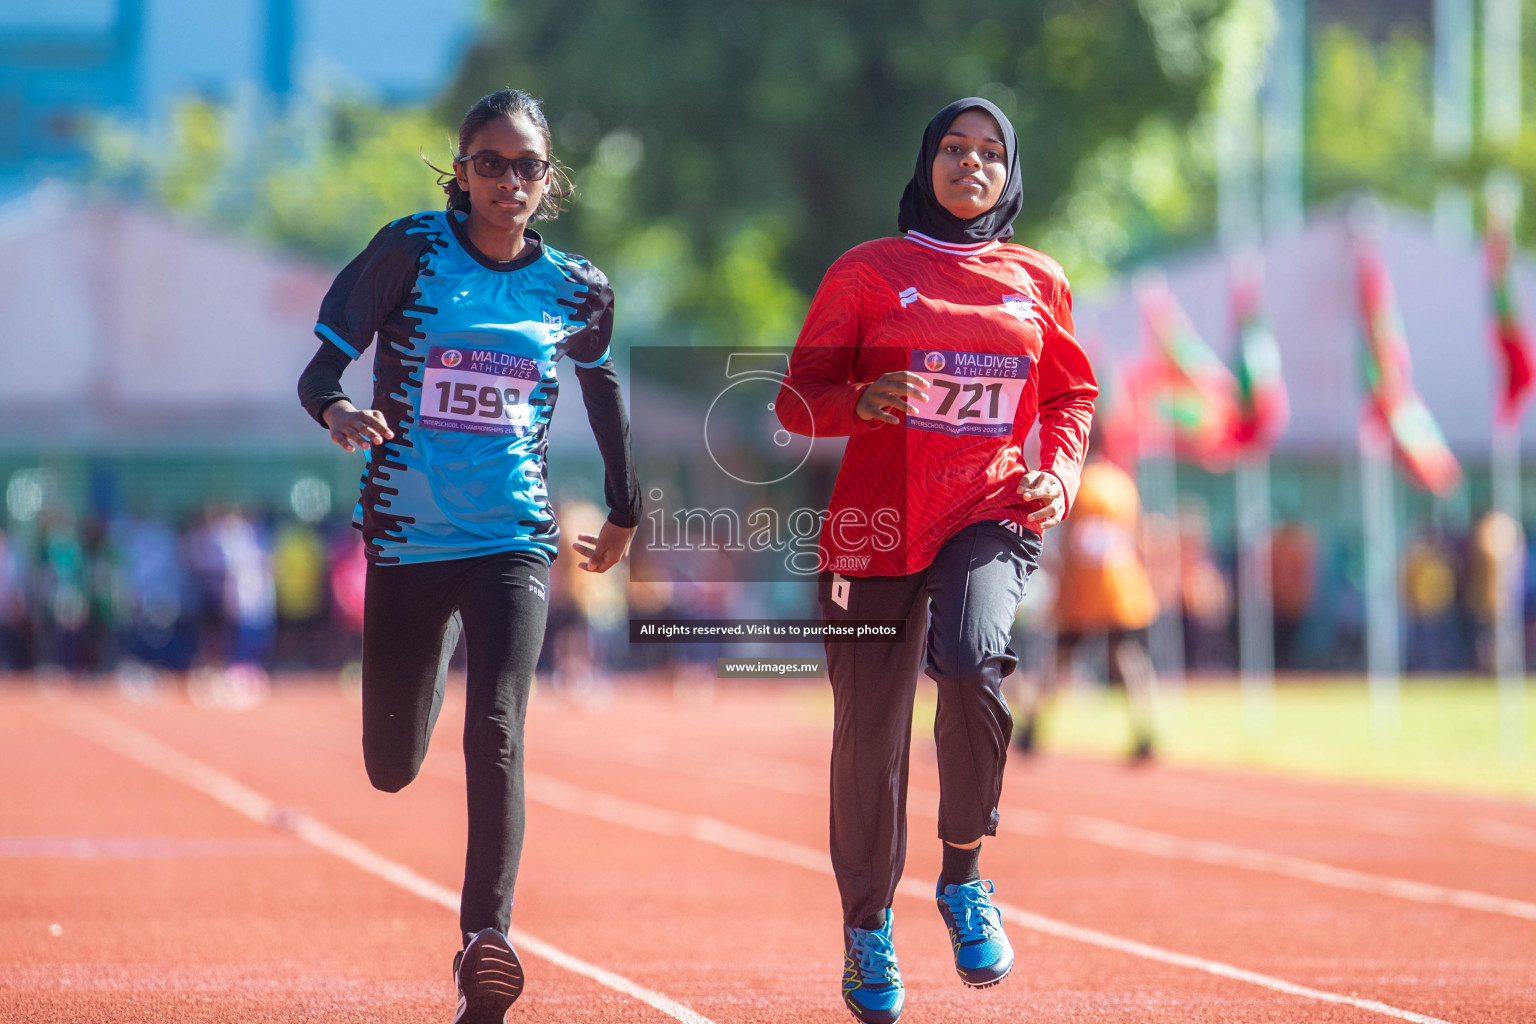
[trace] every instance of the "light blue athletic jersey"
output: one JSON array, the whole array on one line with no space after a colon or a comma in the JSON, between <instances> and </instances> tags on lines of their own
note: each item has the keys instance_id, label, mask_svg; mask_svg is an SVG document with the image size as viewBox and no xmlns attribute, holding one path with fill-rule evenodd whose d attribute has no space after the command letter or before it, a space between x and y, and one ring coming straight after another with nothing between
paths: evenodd
<instances>
[{"instance_id":1,"label":"light blue athletic jersey","mask_svg":"<svg viewBox=\"0 0 1536 1024\"><path fill-rule=\"evenodd\" d=\"M583 258L555 251L530 230L524 254L507 264L490 261L468 243L461 214L429 211L392 222L338 275L322 305L315 333L356 360L376 335L373 408L382 411L396 436L368 452L354 521L363 531L369 559L376 564L409 564L527 549L555 558L559 536L549 504L545 464L547 433L558 391L556 364L566 356L580 366L595 367L609 359L613 296L604 275Z\"/></svg>"}]
</instances>

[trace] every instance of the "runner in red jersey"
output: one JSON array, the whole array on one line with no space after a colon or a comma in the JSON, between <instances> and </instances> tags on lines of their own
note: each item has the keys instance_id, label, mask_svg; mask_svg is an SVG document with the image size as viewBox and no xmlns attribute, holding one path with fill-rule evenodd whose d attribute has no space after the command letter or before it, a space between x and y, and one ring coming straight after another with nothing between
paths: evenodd
<instances>
[{"instance_id":1,"label":"runner in red jersey","mask_svg":"<svg viewBox=\"0 0 1536 1024\"><path fill-rule=\"evenodd\" d=\"M947 106L930 122L897 221L905 237L874 240L845 253L828 271L808 313L775 408L784 427L800 434L850 437L821 535L820 602L829 622L897 618L906 622L905 640L885 646L827 640L828 669L834 696L831 851L845 914L844 1002L865 1024L892 1024L905 1001L891 938L890 906L905 859L905 809L912 707L921 668L939 684L935 732L941 783L939 830L945 859L936 894L962 981L979 988L998 983L1011 969L1014 956L978 867L981 837L994 834L1012 718L1000 685L1018 662L1008 644L1015 613L1041 549L1041 533L1064 518L1078 486L1097 389L1090 363L1073 337L1069 285L1058 263L1009 240L1022 196L1018 142L1007 116L986 100L971 98ZM1031 472L1020 448L1038 419L1042 467Z\"/></svg>"}]
</instances>

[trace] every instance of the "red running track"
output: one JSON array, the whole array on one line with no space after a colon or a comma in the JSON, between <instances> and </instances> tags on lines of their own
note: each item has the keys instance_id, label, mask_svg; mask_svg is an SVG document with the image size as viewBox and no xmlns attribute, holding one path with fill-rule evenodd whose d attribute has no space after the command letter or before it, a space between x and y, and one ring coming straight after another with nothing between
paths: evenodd
<instances>
[{"instance_id":1,"label":"red running track","mask_svg":"<svg viewBox=\"0 0 1536 1024\"><path fill-rule=\"evenodd\" d=\"M362 772L356 710L333 685L283 685L265 704L239 713L198 707L175 695L145 706L106 690L11 685L0 694L0 938L0 1020L33 1022L288 1021L447 1022L453 1014L450 965L458 934L451 906L462 872L461 702L452 691L421 778L396 796L371 791ZM910 1022L1261 1021L1536 1021L1536 806L1240 774L1123 767L1054 757L1010 764L1000 836L985 843L983 872L995 879L1020 962L1005 984L978 993L959 984L931 893L938 867L933 750L915 745L908 876L894 911ZM817 686L720 689L710 697L636 685L599 707L537 693L530 713L528 834L514 918L530 982L508 1021L840 1022L851 1019L837 997L841 960L838 903L825 852L828 707Z\"/></svg>"}]
</instances>

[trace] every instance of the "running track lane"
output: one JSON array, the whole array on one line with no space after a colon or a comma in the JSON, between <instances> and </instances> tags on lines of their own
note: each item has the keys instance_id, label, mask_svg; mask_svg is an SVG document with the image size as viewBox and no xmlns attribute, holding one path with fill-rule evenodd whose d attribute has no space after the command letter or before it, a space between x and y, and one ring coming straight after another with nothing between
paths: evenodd
<instances>
[{"instance_id":1,"label":"running track lane","mask_svg":"<svg viewBox=\"0 0 1536 1024\"><path fill-rule=\"evenodd\" d=\"M1294 879L1259 883L1228 866L1215 871L1146 862L1130 870L1125 858L1044 837L1021 851L1011 827L1021 814L1005 800L1004 834L987 846L986 872L1028 887L1038 879L1046 885L1026 891L1025 903L1077 921L1094 919L1106 930L1147 929L1139 936L1176 949L1202 945L1209 955L1233 960L1232 949L1247 949L1245 965L1265 956L1275 974L1306 977L1323 988L1370 991L1397 1004L1424 1009L1423 1000L1432 999L1432 1012L1471 1019L1506 1020L1536 1017L1536 958L1532 954L1532 925L1519 905L1515 920L1479 919L1483 912L1445 906L1438 910L1401 904L1402 893L1336 897ZM614 710L626 725L616 752L594 747L587 760L614 757L632 771L613 776L637 796L648 783L632 769L652 761L652 774L683 773L703 775L702 764L737 779L753 768L759 781L750 809L760 812L781 793L810 793L801 784L825 771L821 766L788 761L782 755L802 745L778 736L766 752L752 749L766 708L746 697L731 697L739 717L736 729L693 730L684 725L646 720L637 701ZM913 790L914 835L909 875L923 876L922 864L937 865L922 834L932 827L931 795ZM1528 815L1521 805L1428 796L1424 803L1438 815ZM1154 788L1160 775L1078 763L1066 767ZM1531 885L1532 860L1505 851L1502 877ZM558 748L563 771L569 776L578 748L546 728L532 735ZM1420 844L1399 841L1391 864L1417 876L1426 872L1412 857ZM695 737L721 737L721 742L667 743L669 725ZM1460 852L1474 857L1495 852L1468 838ZM1413 794L1365 792L1374 799L1411 803ZM1210 827L1186 812L1164 824ZM695 786L695 806L708 813L708 802L696 799L719 787ZM1350 850L1353 838L1335 835L1333 853ZM819 828L803 837L819 846L824 840ZM1145 859L1149 851L1130 844L1124 851ZM1137 920L1127 923L1127 907L1141 907ZM1237 788L1251 780L1216 776ZM1248 803L1256 809L1265 802L1262 794ZM1286 780L1261 780L1271 788ZM668 747L669 758L651 756ZM1083 839L1068 832L1059 839ZM824 748L814 756L824 764Z\"/></svg>"},{"instance_id":2,"label":"running track lane","mask_svg":"<svg viewBox=\"0 0 1536 1024\"><path fill-rule=\"evenodd\" d=\"M1200 1019L1205 1017L1204 1013L1192 1012L1195 1008L1191 1003L1198 1003L1198 999L1192 999L1192 996L1197 996L1201 994L1190 990L1190 978L1182 978L1179 986L1181 990L1174 999L1170 999L1162 993L1157 993L1149 999L1146 999L1146 993L1136 993L1144 997L1139 1006L1157 1006L1157 1004L1164 1004L1164 1006L1180 1006L1180 1016L1184 1019ZM1271 1003L1266 1005L1269 1012L1263 1012L1264 1008L1264 1003L1254 1007L1245 1007L1241 1010L1234 1006L1226 1006L1226 1013L1219 1009L1211 1019L1263 1019L1270 1015L1277 1007ZM297 718L293 718L293 715L289 715L289 725L293 726L292 733L301 736L301 745L303 745L304 728L308 725L313 722L313 718L308 714L302 714ZM1300 1013L1291 1010L1283 1017L1287 1019L1356 1019L1356 1015L1351 1015L1346 1018L1333 1018L1332 1015L1320 1016L1314 1012ZM1112 975L1122 978L1127 973L1124 967L1124 959L1122 955L1111 959L1122 963L1115 963L1114 966L1100 966L1107 967L1106 973L1112 972ZM1114 1001L1111 1001L1111 1006L1103 1007L1103 1012L1108 1016L1101 1016L1095 1013L1095 1019L1113 1019L1121 1015L1115 1009ZM1030 1014L1038 1019L1045 1019L1040 1017L1040 1005L1037 998L1032 1001L1028 1001L1017 1009L1028 1009L1032 1006L1036 1012ZM231 754L238 754L238 747L232 751L226 743L217 743L218 750L227 758ZM917 889L926 889L926 886L915 886L914 882L914 889L911 889L911 894L921 898L926 904L931 899L926 892L917 892ZM825 871L825 858L813 849L813 851L809 851L809 857L817 859ZM242 715L238 720L242 726L256 721L253 715ZM268 743L258 743L258 747L267 755L272 754L272 746ZM1079 962L1074 964L1077 968L1079 973L1086 966L1092 969L1092 964L1085 964L1081 963L1081 956L1077 956L1074 960ZM908 964L908 975L912 977L912 971L908 956L905 955L907 947L903 946L903 961ZM969 997L969 1006L975 1007L975 1002L979 998L987 994L982 992L982 996L973 995L966 993ZM825 811L820 811L819 814L814 815L817 824L825 822ZM602 746L601 742L602 738L609 738L602 735L589 735L596 742L596 746ZM622 716L621 726L627 726L631 721L630 715L626 714ZM1040 970L1035 970L1034 975L1035 979L1041 978L1041 975L1049 976L1049 972L1040 972ZM948 978L948 983L945 988L951 990L955 988L952 978ZM200 717L205 719L210 717L202 712L198 712L191 717L197 718ZM151 722L158 723L164 716L163 712L156 717L151 718ZM836 979L836 962L835 960L832 968L831 966L831 976ZM1129 986L1119 986L1123 989L1135 990L1135 984L1129 984ZM1065 1016L1059 1019L1080 1019L1075 1013L1071 1016ZM935 917L931 910L926 910L926 913L920 912L927 917ZM519 906L519 918L524 917L524 907ZM604 729L613 738L620 738L613 734L613 729ZM899 930L902 930L902 916L899 912ZM1037 950L1031 949L1031 956L1040 956ZM349 745L355 750L355 738L351 739ZM200 729L190 729L190 731L201 731L201 729L206 729L206 721ZM840 1019L840 1009L831 1019ZM227 722L237 722L237 718L232 718L226 717ZM1216 1010L1220 1003L1214 1004L1206 1004ZM1131 993L1114 993L1122 998ZM590 727L591 723L587 722L585 731L591 732ZM348 722L346 732L352 732L352 727ZM1123 1010L1130 1009L1122 1004L1117 1008ZM1040 961L1035 960L1032 966L1040 966ZM946 970L939 970L938 975L945 975ZM189 731L189 729L178 728L177 732ZM825 986L826 982L823 978L819 986ZM1082 1010L1085 1008L1078 1003L1077 1010ZM1028 993L1037 997L1041 992ZM836 936L836 924L833 924L833 932ZM399 797L390 797L389 800L399 800ZM439 748L441 748L442 738L439 738ZM1195 984L1195 989L1200 989L1200 984ZM1136 1015L1126 1019L1138 1019ZM743 867L737 867L737 872L741 871ZM917 992L917 987L914 983L914 992ZM220 715L214 715L214 719L222 716ZM452 742L450 742L450 751L452 751ZM755 1019L749 1016L744 1019ZM1095 995L1103 995L1103 993L1095 993ZM958 1006L954 1009L962 1009L962 1007ZM826 974L821 976L826 979ZM836 949L834 949L834 955L836 955ZM1261 1011L1255 1014L1255 1010ZM915 998L914 1000L914 1011L915 1009ZM338 732L338 739L341 732ZM197 723L192 723L192 725L197 725ZM287 755L286 750L283 755ZM1103 1006L1103 1001L1099 1003ZM1236 1009L1236 1013L1231 1011ZM444 727L447 728L447 722ZM453 735L451 731L449 735ZM534 835L538 835L537 831ZM814 942L810 944L818 944ZM1409 1019L1413 1019L1411 1015Z\"/></svg>"},{"instance_id":3,"label":"running track lane","mask_svg":"<svg viewBox=\"0 0 1536 1024\"><path fill-rule=\"evenodd\" d=\"M7 900L26 930L11 941L28 949L0 971L0 1021L413 1021L447 1019L452 1007L450 972L442 955L422 958L420 935L441 935L452 919L438 907L457 908L457 894L338 835L307 815L274 805L239 783L86 706L65 716L73 729L7 730L5 749L62 787L24 789L5 815L7 829L23 826L34 838L7 844L16 872L8 871ZM526 934L519 937L523 955L544 958L578 977L562 977L525 1001L540 1019L577 1022L674 1018L692 1024L711 1024L707 1018ZM84 822L90 832L110 828L118 838L45 842L41 837L79 835ZM196 789L253 822L250 826L192 791ZM357 869L390 881L395 889L379 885ZM241 838L208 838L221 831Z\"/></svg>"}]
</instances>

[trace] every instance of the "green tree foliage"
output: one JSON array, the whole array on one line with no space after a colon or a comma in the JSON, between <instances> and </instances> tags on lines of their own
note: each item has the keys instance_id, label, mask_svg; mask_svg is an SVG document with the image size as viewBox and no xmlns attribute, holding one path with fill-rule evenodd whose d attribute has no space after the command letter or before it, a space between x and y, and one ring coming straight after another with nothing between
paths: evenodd
<instances>
[{"instance_id":1,"label":"green tree foliage","mask_svg":"<svg viewBox=\"0 0 1536 1024\"><path fill-rule=\"evenodd\" d=\"M863 240L894 233L897 204L927 119L959 95L985 94L1011 115L1021 140L1025 193L1017 240L1037 246L1084 158L1111 140L1143 133L1154 152L1195 112L1208 61L1200 41L1221 3L1212 0L1065 0L1024 4L1003 0L782 0L773 4L629 0L492 0L487 28L466 56L440 115L456 119L481 94L512 85L544 99L558 156L577 171L578 201L549 236L605 265L624 288L626 334L659 331L704 342L786 342L792 339L807 297L835 256ZM1144 172L1153 179L1168 172L1161 164Z\"/></svg>"},{"instance_id":2,"label":"green tree foliage","mask_svg":"<svg viewBox=\"0 0 1536 1024\"><path fill-rule=\"evenodd\" d=\"M443 195L418 154L423 145L446 149L449 130L423 110L378 108L359 104L338 104L315 115L255 123L230 108L192 99L176 108L164 136L110 121L97 126L93 139L95 175L105 185L138 193L177 213L335 265L359 252L380 226L403 215L443 204Z\"/></svg>"},{"instance_id":3,"label":"green tree foliage","mask_svg":"<svg viewBox=\"0 0 1536 1024\"><path fill-rule=\"evenodd\" d=\"M1390 200L1424 210L1433 203L1436 179L1432 139L1432 65L1428 40L1408 30L1395 31L1385 42L1373 43L1348 27L1336 25L1324 28L1315 38L1312 57L1312 108L1307 135L1308 193L1313 202L1324 202L1350 191L1369 189Z\"/></svg>"}]
</instances>

